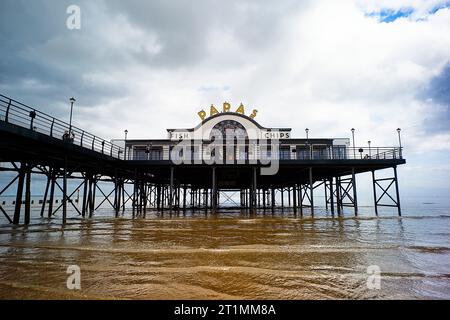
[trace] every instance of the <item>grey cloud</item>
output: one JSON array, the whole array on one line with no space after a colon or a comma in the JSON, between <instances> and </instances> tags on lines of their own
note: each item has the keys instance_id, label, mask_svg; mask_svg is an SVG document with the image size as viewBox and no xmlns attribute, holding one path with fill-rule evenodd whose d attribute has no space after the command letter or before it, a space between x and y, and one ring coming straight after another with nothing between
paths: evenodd
<instances>
[{"instance_id":1,"label":"grey cloud","mask_svg":"<svg viewBox=\"0 0 450 320\"><path fill-rule=\"evenodd\" d=\"M176 67L194 65L201 62L208 57L207 45L212 31L219 30L231 35L233 39L245 47L255 50L270 48L277 37L282 21L297 10L306 5L309 1L295 1L289 0L272 2L254 1L231 1L205 0L184 2L180 1L167 1L161 0L144 2L137 0L126 1L114 0L109 3L109 10L114 14L125 14L132 23L147 32L155 32L162 46L161 52L154 57L150 56L146 62L153 66L164 67Z\"/></svg>"},{"instance_id":2,"label":"grey cloud","mask_svg":"<svg viewBox=\"0 0 450 320\"><path fill-rule=\"evenodd\" d=\"M117 83L87 83L83 76L88 73L114 67L114 56L107 60L97 54L98 49L102 49L101 43L95 43L96 39L89 34L89 30L71 31L67 29L65 24L67 19L66 8L71 4L78 4L86 9L87 20L96 20L88 17L95 15L88 3L81 1L57 1L53 0L31 1L12 1L8 0L2 2L2 9L0 13L0 57L0 92L36 107L58 117L66 114L65 106L70 96L82 97L81 101L86 105L93 105L127 92ZM96 26L91 23L91 28Z\"/></svg>"},{"instance_id":3,"label":"grey cloud","mask_svg":"<svg viewBox=\"0 0 450 320\"><path fill-rule=\"evenodd\" d=\"M425 118L424 121L425 127L428 132L450 132L450 61L443 69L440 74L433 78L432 78L427 87L421 95L421 98L431 102L435 106L441 109L435 116Z\"/></svg>"},{"instance_id":4,"label":"grey cloud","mask_svg":"<svg viewBox=\"0 0 450 320\"><path fill-rule=\"evenodd\" d=\"M81 97L84 105L95 105L128 94L125 79L115 79L103 83L86 81L86 74L108 74L121 69L125 70L131 64L148 68L167 69L196 66L208 57L208 38L213 30L221 30L230 34L232 38L243 46L252 50L260 50L270 47L277 37L282 20L306 3L290 0L267 3L253 0L245 1L123 1L115 0L94 2L90 1L57 0L23 1L7 0L2 2L0 14L0 91L4 94L10 95L58 116L65 113L65 109L56 107L65 105L69 96ZM126 21L145 34L154 34L162 49L157 53L150 53L146 48L147 43L124 43L117 48L112 46L109 40L117 38L116 31L120 32L119 17L125 17ZM67 16L66 9L71 4L78 4L82 10L82 29L70 32L65 26ZM105 25L114 25L117 29L108 31ZM146 41L145 37L135 41Z\"/></svg>"}]
</instances>

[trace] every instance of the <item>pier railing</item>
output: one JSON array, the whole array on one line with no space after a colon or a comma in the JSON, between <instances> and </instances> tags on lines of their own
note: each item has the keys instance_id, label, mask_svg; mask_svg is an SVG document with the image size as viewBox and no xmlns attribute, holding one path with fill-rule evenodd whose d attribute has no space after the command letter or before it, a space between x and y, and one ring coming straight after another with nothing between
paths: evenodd
<instances>
[{"instance_id":1,"label":"pier railing","mask_svg":"<svg viewBox=\"0 0 450 320\"><path fill-rule=\"evenodd\" d=\"M288 150L288 152L278 151L280 152L274 152L258 150L250 153L239 153L233 151L231 155L225 151L225 146L221 145L216 149L220 152L214 159L229 163L233 163L241 160L337 160L391 160L402 159L402 148L398 147L376 147L366 148L364 147L354 148L343 146L332 146L309 150L301 149L301 152ZM176 152L150 149L145 150L127 148L127 160L135 160L158 161L165 160L188 161L211 160L211 156L203 150L199 151L193 151L188 148L183 150L182 154ZM267 150L267 145L266 148L260 148Z\"/></svg>"},{"instance_id":2,"label":"pier railing","mask_svg":"<svg viewBox=\"0 0 450 320\"><path fill-rule=\"evenodd\" d=\"M110 142L67 123L45 113L37 110L22 103L0 94L0 121L12 124L29 129L36 132L76 145L119 159L123 159L123 150L118 146Z\"/></svg>"},{"instance_id":3,"label":"pier railing","mask_svg":"<svg viewBox=\"0 0 450 320\"><path fill-rule=\"evenodd\" d=\"M403 159L402 152L403 148L397 147L369 147L371 148L365 147L366 148L359 147L361 148L347 148L347 159L364 159L368 160L395 159Z\"/></svg>"}]
</instances>

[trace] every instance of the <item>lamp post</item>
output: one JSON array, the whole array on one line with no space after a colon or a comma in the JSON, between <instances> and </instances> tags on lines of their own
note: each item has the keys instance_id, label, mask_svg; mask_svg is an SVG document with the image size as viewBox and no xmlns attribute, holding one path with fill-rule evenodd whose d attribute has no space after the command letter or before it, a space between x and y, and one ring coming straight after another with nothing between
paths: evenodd
<instances>
[{"instance_id":1,"label":"lamp post","mask_svg":"<svg viewBox=\"0 0 450 320\"><path fill-rule=\"evenodd\" d=\"M397 128L398 137L399 143L399 154L401 160L402 157L402 150L401 135L401 128Z\"/></svg>"},{"instance_id":2,"label":"lamp post","mask_svg":"<svg viewBox=\"0 0 450 320\"><path fill-rule=\"evenodd\" d=\"M309 129L307 128L305 129L306 137L306 146L309 147L310 158L308 159L312 159L312 146L309 142Z\"/></svg>"},{"instance_id":3,"label":"lamp post","mask_svg":"<svg viewBox=\"0 0 450 320\"><path fill-rule=\"evenodd\" d=\"M70 112L69 129L69 139L71 138L72 122L73 107L74 103L77 100L73 97L70 98L71 107Z\"/></svg>"},{"instance_id":4,"label":"lamp post","mask_svg":"<svg viewBox=\"0 0 450 320\"><path fill-rule=\"evenodd\" d=\"M353 128L351 129L352 135L352 141L353 149L354 159L356 159L355 141L355 135L354 137L355 129Z\"/></svg>"},{"instance_id":5,"label":"lamp post","mask_svg":"<svg viewBox=\"0 0 450 320\"><path fill-rule=\"evenodd\" d=\"M369 158L371 158L371 142L369 139L368 143L369 151Z\"/></svg>"},{"instance_id":6,"label":"lamp post","mask_svg":"<svg viewBox=\"0 0 450 320\"><path fill-rule=\"evenodd\" d=\"M147 158L146 156L147 160L150 160L150 146L151 145L147 144L145 152L147 156Z\"/></svg>"},{"instance_id":7,"label":"lamp post","mask_svg":"<svg viewBox=\"0 0 450 320\"><path fill-rule=\"evenodd\" d=\"M124 160L126 160L127 154L127 149L126 144L128 131L126 128L124 131L125 135L125 139L124 154Z\"/></svg>"}]
</instances>

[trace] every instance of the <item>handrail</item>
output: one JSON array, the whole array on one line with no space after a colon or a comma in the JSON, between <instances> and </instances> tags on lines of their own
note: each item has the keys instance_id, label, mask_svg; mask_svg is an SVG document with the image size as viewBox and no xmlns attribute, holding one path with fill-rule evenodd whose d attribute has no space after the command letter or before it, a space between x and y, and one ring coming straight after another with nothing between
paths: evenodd
<instances>
[{"instance_id":1,"label":"handrail","mask_svg":"<svg viewBox=\"0 0 450 320\"><path fill-rule=\"evenodd\" d=\"M0 94L0 120L9 123L23 127L33 131L41 133L87 149L83 143L90 143L91 150L104 154L104 147L110 148L109 156L119 159L124 159L121 151L121 147L85 131L47 114L43 112L39 111L20 102ZM71 136L68 135L70 130Z\"/></svg>"},{"instance_id":2,"label":"handrail","mask_svg":"<svg viewBox=\"0 0 450 320\"><path fill-rule=\"evenodd\" d=\"M324 147L322 144L320 148L296 149L294 153L290 147L287 151L282 151L279 145L264 144L259 144L259 151L250 152L246 151L236 153L233 151L233 159L236 160L364 160L388 160L403 159L401 152L403 148L395 147L377 147L368 149L364 147L358 148L352 148L345 146L328 146ZM175 151L174 155L169 149L169 158L160 150L132 149L128 154L129 160L178 160L210 160L209 151L212 151L211 145L203 146L209 150L204 152L203 148L198 149L188 145L179 147L178 151L184 150L179 154ZM226 157L224 155L226 144L213 145L215 150L219 149L219 158L225 161Z\"/></svg>"}]
</instances>

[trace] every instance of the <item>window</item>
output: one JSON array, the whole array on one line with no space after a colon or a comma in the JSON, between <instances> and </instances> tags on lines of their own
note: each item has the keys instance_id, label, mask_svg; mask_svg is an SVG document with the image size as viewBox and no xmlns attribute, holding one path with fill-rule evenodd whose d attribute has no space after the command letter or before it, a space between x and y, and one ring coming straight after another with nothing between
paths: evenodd
<instances>
[{"instance_id":1,"label":"window","mask_svg":"<svg viewBox=\"0 0 450 320\"><path fill-rule=\"evenodd\" d=\"M217 137L221 137L225 140L227 136L234 138L243 140L244 139L248 139L246 130L242 124L236 121L232 120L225 120L216 124L212 129L210 138L214 137L213 136Z\"/></svg>"},{"instance_id":2,"label":"window","mask_svg":"<svg viewBox=\"0 0 450 320\"><path fill-rule=\"evenodd\" d=\"M162 160L162 147L152 147L151 149L150 147L149 158L151 160Z\"/></svg>"},{"instance_id":3,"label":"window","mask_svg":"<svg viewBox=\"0 0 450 320\"><path fill-rule=\"evenodd\" d=\"M138 148L134 149L134 155L133 159L136 160L146 160L147 158L146 150L142 148L136 149Z\"/></svg>"},{"instance_id":4,"label":"window","mask_svg":"<svg viewBox=\"0 0 450 320\"><path fill-rule=\"evenodd\" d=\"M245 145L239 145L237 146L238 158L240 160L247 160L248 158L248 153Z\"/></svg>"},{"instance_id":5,"label":"window","mask_svg":"<svg viewBox=\"0 0 450 320\"><path fill-rule=\"evenodd\" d=\"M313 147L313 159L327 159L327 149L325 147L319 146L321 147Z\"/></svg>"},{"instance_id":6,"label":"window","mask_svg":"<svg viewBox=\"0 0 450 320\"><path fill-rule=\"evenodd\" d=\"M344 146L334 146L332 147L333 153L333 159L346 159L346 147Z\"/></svg>"},{"instance_id":7,"label":"window","mask_svg":"<svg viewBox=\"0 0 450 320\"><path fill-rule=\"evenodd\" d=\"M280 159L284 159L285 160L290 159L290 147L288 146L281 146L280 149Z\"/></svg>"},{"instance_id":8,"label":"window","mask_svg":"<svg viewBox=\"0 0 450 320\"><path fill-rule=\"evenodd\" d=\"M311 158L311 152L309 147L301 146L297 146L297 159L300 160L307 160Z\"/></svg>"}]
</instances>

